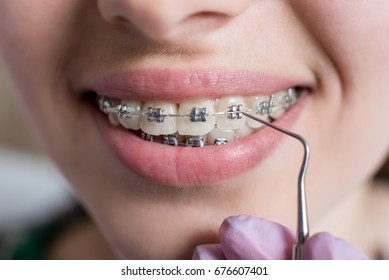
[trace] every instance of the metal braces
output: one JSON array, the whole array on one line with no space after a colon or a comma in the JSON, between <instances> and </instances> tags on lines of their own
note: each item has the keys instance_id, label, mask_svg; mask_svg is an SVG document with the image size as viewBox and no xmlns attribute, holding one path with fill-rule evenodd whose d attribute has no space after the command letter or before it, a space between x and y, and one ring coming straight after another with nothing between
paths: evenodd
<instances>
[{"instance_id":1,"label":"metal braces","mask_svg":"<svg viewBox=\"0 0 389 280\"><path fill-rule=\"evenodd\" d=\"M235 105L229 106L226 113L228 118L231 119L242 119L243 117L243 112L245 111L244 106L241 104L237 105Z\"/></svg>"},{"instance_id":2,"label":"metal braces","mask_svg":"<svg viewBox=\"0 0 389 280\"><path fill-rule=\"evenodd\" d=\"M164 135L163 138L163 144L174 146L178 146L179 144L177 135Z\"/></svg>"},{"instance_id":3,"label":"metal braces","mask_svg":"<svg viewBox=\"0 0 389 280\"><path fill-rule=\"evenodd\" d=\"M269 115L272 111L274 105L273 103L274 95L271 95L269 101L263 101L257 104L257 113L261 114L262 115Z\"/></svg>"},{"instance_id":4,"label":"metal braces","mask_svg":"<svg viewBox=\"0 0 389 280\"><path fill-rule=\"evenodd\" d=\"M150 134L148 134L144 132L141 133L141 138L151 142L154 142L154 136Z\"/></svg>"},{"instance_id":5,"label":"metal braces","mask_svg":"<svg viewBox=\"0 0 389 280\"><path fill-rule=\"evenodd\" d=\"M147 120L148 122L152 122L163 123L167 115L164 114L164 110L160 108L158 108L148 107L146 114Z\"/></svg>"},{"instance_id":6,"label":"metal braces","mask_svg":"<svg viewBox=\"0 0 389 280\"><path fill-rule=\"evenodd\" d=\"M191 122L206 122L207 120L208 112L208 108L205 107L201 108L193 107L189 116Z\"/></svg>"},{"instance_id":7,"label":"metal braces","mask_svg":"<svg viewBox=\"0 0 389 280\"><path fill-rule=\"evenodd\" d=\"M99 97L98 102L100 110L105 114L114 113L120 118L130 118L133 116L145 116L149 122L163 123L167 117L182 117L187 118L192 122L206 122L209 116L221 116L225 115L228 119L235 120L241 119L244 117L244 113L254 113L262 115L269 115L274 108L282 106L288 108L297 101L297 97L296 88L289 88L286 95L282 99L281 104L274 104L274 95L269 95L269 100L260 102L257 105L255 109L246 108L241 104L233 105L229 106L225 112L209 112L209 108L205 107L200 108L196 107L192 107L190 114L167 114L162 108L154 107L148 107L145 113L140 112L129 106L121 104L117 105L113 105L113 101L109 100L102 96Z\"/></svg>"},{"instance_id":8,"label":"metal braces","mask_svg":"<svg viewBox=\"0 0 389 280\"><path fill-rule=\"evenodd\" d=\"M186 139L185 143L180 143L176 134L168 135L155 136L142 132L140 136L141 136L141 138L148 141L153 142L159 143L172 146L178 146L193 147L191 148L198 147L204 147L206 143L205 138L204 136L187 136ZM214 141L214 145L220 145L227 144L227 140L225 139L219 139L219 138Z\"/></svg>"},{"instance_id":9,"label":"metal braces","mask_svg":"<svg viewBox=\"0 0 389 280\"><path fill-rule=\"evenodd\" d=\"M204 147L205 145L205 140L203 136L189 136L188 138L187 136L186 145L188 147Z\"/></svg>"},{"instance_id":10,"label":"metal braces","mask_svg":"<svg viewBox=\"0 0 389 280\"><path fill-rule=\"evenodd\" d=\"M228 143L227 139L223 138L216 138L214 142L214 145L218 146L220 145L224 145Z\"/></svg>"},{"instance_id":11,"label":"metal braces","mask_svg":"<svg viewBox=\"0 0 389 280\"><path fill-rule=\"evenodd\" d=\"M287 93L282 99L282 103L288 108L289 108L297 101L297 97L295 91L296 90L292 88L288 88Z\"/></svg>"},{"instance_id":12,"label":"metal braces","mask_svg":"<svg viewBox=\"0 0 389 280\"><path fill-rule=\"evenodd\" d=\"M113 104L108 100L103 97L100 97L98 100L99 109L105 114L111 113L110 112L112 109L113 111Z\"/></svg>"}]
</instances>

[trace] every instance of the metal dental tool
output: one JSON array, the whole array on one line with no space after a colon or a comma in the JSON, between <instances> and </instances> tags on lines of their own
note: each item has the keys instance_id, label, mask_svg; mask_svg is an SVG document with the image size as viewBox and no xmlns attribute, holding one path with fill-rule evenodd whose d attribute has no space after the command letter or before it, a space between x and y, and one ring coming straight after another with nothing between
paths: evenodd
<instances>
[{"instance_id":1,"label":"metal dental tool","mask_svg":"<svg viewBox=\"0 0 389 280\"><path fill-rule=\"evenodd\" d=\"M299 135L294 133L278 127L259 118L253 116L245 112L240 112L245 116L261 123L269 127L287 135L296 139L301 142L304 148L304 155L298 178L298 202L297 225L297 235L298 239L293 249L293 260L304 260L303 251L303 247L306 240L309 236L309 229L307 211L306 197L305 192L305 177L308 165L309 156L310 152L308 143L304 138Z\"/></svg>"}]
</instances>

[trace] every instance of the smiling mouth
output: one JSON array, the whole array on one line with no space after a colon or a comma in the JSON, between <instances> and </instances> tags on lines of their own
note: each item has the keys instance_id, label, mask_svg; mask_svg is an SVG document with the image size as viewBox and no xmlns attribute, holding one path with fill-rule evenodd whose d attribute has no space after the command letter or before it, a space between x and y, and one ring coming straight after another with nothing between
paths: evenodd
<instances>
[{"instance_id":1,"label":"smiling mouth","mask_svg":"<svg viewBox=\"0 0 389 280\"><path fill-rule=\"evenodd\" d=\"M100 77L86 79L80 91L85 100L90 101L89 105L91 117L95 122L100 135L110 151L130 172L136 174L147 181L163 186L182 187L201 187L212 186L250 170L265 160L283 138L280 134L247 117L242 113L247 113L269 122L273 122L286 129L291 127L297 120L309 100L310 93L315 84L312 79L301 77L285 78L262 73L213 68L206 69L172 70L157 69L153 70L129 70L111 73Z\"/></svg>"},{"instance_id":2,"label":"smiling mouth","mask_svg":"<svg viewBox=\"0 0 389 280\"><path fill-rule=\"evenodd\" d=\"M97 95L97 103L101 112L107 115L109 122L115 126L120 126L137 135L145 140L172 146L199 147L227 144L249 136L260 130L264 125L245 117L243 112L252 114L268 122L272 122L284 115L298 100L303 89L299 87L291 87L267 96L236 97L225 97L212 100L206 99L179 103L154 101L144 102L133 100L123 100Z\"/></svg>"}]
</instances>

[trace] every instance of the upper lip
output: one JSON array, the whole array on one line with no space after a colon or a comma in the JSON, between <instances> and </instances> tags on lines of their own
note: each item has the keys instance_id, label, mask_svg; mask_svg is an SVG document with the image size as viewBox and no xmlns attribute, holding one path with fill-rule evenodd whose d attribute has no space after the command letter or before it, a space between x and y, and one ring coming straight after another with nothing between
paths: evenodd
<instances>
[{"instance_id":1,"label":"upper lip","mask_svg":"<svg viewBox=\"0 0 389 280\"><path fill-rule=\"evenodd\" d=\"M178 70L156 69L144 69L130 70L106 75L93 80L86 86L88 91L92 90L100 95L112 98L124 100L163 101L172 101L177 102L196 99L214 99L226 96L242 96L269 95L287 88L297 86L306 88L311 86L313 82L300 77L281 77L274 75L250 71L240 71L227 69L213 68L205 69Z\"/></svg>"}]
</instances>

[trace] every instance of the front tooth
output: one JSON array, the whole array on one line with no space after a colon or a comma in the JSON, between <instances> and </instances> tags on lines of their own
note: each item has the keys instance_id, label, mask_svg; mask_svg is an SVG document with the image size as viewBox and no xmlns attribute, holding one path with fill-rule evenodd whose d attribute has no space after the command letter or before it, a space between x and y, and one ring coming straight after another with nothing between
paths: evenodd
<instances>
[{"instance_id":1,"label":"front tooth","mask_svg":"<svg viewBox=\"0 0 389 280\"><path fill-rule=\"evenodd\" d=\"M284 102L285 100L285 96L287 96L287 92L285 91L280 91L282 92L275 93L273 99L273 107L271 112L269 115L272 119L276 119L283 115L287 109Z\"/></svg>"},{"instance_id":2,"label":"front tooth","mask_svg":"<svg viewBox=\"0 0 389 280\"><path fill-rule=\"evenodd\" d=\"M205 123L201 121L197 122L191 121L189 117L179 117L177 123L178 131L180 135L204 135L211 131L215 126L216 121L215 116L207 115ZM211 100L201 100L203 101L189 102L184 102L180 104L178 111L178 115L189 115L193 108L207 108L207 114L214 113L214 102Z\"/></svg>"},{"instance_id":3,"label":"front tooth","mask_svg":"<svg viewBox=\"0 0 389 280\"><path fill-rule=\"evenodd\" d=\"M226 114L224 115L218 116L217 119L216 123L218 128L221 129L236 129L243 125L246 121L246 116L242 116L239 120L239 118L233 119L229 118L230 114ZM230 107L230 106L237 105L243 105L244 101L243 97L227 97L219 99L217 106L217 111L220 112L227 112Z\"/></svg>"},{"instance_id":4,"label":"front tooth","mask_svg":"<svg viewBox=\"0 0 389 280\"><path fill-rule=\"evenodd\" d=\"M122 101L121 104L127 106L129 111L130 110L132 115L130 115L126 117L119 117L119 121L121 125L125 127L127 129L138 130L140 127L140 123L139 125L140 120L140 116L142 105L142 103L138 101Z\"/></svg>"},{"instance_id":5,"label":"front tooth","mask_svg":"<svg viewBox=\"0 0 389 280\"><path fill-rule=\"evenodd\" d=\"M207 141L209 145L214 145L216 139L223 139L227 140L228 143L230 143L235 140L235 131L233 130L222 130L216 127L212 130L212 131L208 133L207 137Z\"/></svg>"},{"instance_id":6,"label":"front tooth","mask_svg":"<svg viewBox=\"0 0 389 280\"><path fill-rule=\"evenodd\" d=\"M259 96L255 97L251 97L246 100L247 105L249 109L253 112L253 115L265 121L270 121L268 117L268 115L262 115L256 111L258 111L258 104L260 104L262 102L267 102L269 101L269 97ZM248 117L246 122L249 127L254 128L259 128L265 125L261 123L250 118L249 119Z\"/></svg>"},{"instance_id":7,"label":"front tooth","mask_svg":"<svg viewBox=\"0 0 389 280\"><path fill-rule=\"evenodd\" d=\"M161 122L153 121L149 121L147 118L148 108L152 108L159 109L163 110L163 115L173 114L177 114L177 105L174 103L149 102L145 102L143 107L142 112L140 119L140 127L142 131L148 134L157 136L158 135L163 135L174 134L177 130L177 122L175 117L165 117Z\"/></svg>"}]
</instances>

